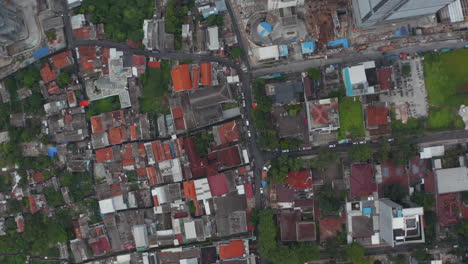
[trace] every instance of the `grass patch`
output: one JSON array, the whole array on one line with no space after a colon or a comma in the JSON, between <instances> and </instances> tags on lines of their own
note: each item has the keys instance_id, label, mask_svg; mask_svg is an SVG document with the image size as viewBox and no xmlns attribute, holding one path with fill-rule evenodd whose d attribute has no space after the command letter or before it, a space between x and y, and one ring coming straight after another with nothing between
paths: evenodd
<instances>
[{"instance_id":1,"label":"grass patch","mask_svg":"<svg viewBox=\"0 0 468 264\"><path fill-rule=\"evenodd\" d=\"M223 111L236 108L238 107L238 103L236 102L232 102L234 103L223 103L222 105L222 109Z\"/></svg>"},{"instance_id":2,"label":"grass patch","mask_svg":"<svg viewBox=\"0 0 468 264\"><path fill-rule=\"evenodd\" d=\"M339 99L339 108L340 128L338 132L339 139L363 137L365 136L365 130L364 126L363 119L362 105L358 98L352 97L345 97Z\"/></svg>"},{"instance_id":3,"label":"grass patch","mask_svg":"<svg viewBox=\"0 0 468 264\"><path fill-rule=\"evenodd\" d=\"M120 109L120 101L118 96L111 96L113 97L109 97L102 99L90 102L89 110L86 114L86 118L88 118L88 119L92 116L98 115L102 113L114 111Z\"/></svg>"},{"instance_id":4,"label":"grass patch","mask_svg":"<svg viewBox=\"0 0 468 264\"><path fill-rule=\"evenodd\" d=\"M438 108L432 107L429 112L429 116L427 124L429 130L443 130L449 128L455 128L460 129L464 128L464 124L461 118L457 115L451 109L447 108Z\"/></svg>"},{"instance_id":5,"label":"grass patch","mask_svg":"<svg viewBox=\"0 0 468 264\"><path fill-rule=\"evenodd\" d=\"M463 104L468 104L468 63L468 50L464 49L454 51L445 53L427 54L424 58L425 82L428 95L428 102L432 107L429 113L428 124L428 128L434 130L461 128L461 120L455 112ZM435 107L447 107L453 109L438 109Z\"/></svg>"},{"instance_id":6,"label":"grass patch","mask_svg":"<svg viewBox=\"0 0 468 264\"><path fill-rule=\"evenodd\" d=\"M143 83L143 94L140 100L140 109L142 112L157 113L169 114L170 112L167 98L170 94L168 88L171 78L170 72L172 65L172 61L161 61L161 68L147 68L145 73L140 77Z\"/></svg>"}]
</instances>

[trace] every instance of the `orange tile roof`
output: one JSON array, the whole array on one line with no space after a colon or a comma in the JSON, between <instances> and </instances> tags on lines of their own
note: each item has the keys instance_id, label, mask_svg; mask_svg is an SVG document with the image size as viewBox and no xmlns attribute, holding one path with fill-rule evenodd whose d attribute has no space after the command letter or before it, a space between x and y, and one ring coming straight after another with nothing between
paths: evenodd
<instances>
[{"instance_id":1,"label":"orange tile roof","mask_svg":"<svg viewBox=\"0 0 468 264\"><path fill-rule=\"evenodd\" d=\"M157 175L156 168L152 166L153 167L150 167L146 168L147 174L149 179L149 183L150 185L154 185L158 183L157 180Z\"/></svg>"},{"instance_id":2,"label":"orange tile roof","mask_svg":"<svg viewBox=\"0 0 468 264\"><path fill-rule=\"evenodd\" d=\"M65 123L69 123L72 122L73 118L72 119L72 115L67 114L67 116L66 114L64 118L65 122Z\"/></svg>"},{"instance_id":3,"label":"orange tile roof","mask_svg":"<svg viewBox=\"0 0 468 264\"><path fill-rule=\"evenodd\" d=\"M99 163L108 161L112 161L113 159L113 154L111 146L106 148L96 150L96 161Z\"/></svg>"},{"instance_id":4,"label":"orange tile roof","mask_svg":"<svg viewBox=\"0 0 468 264\"><path fill-rule=\"evenodd\" d=\"M229 242L229 244L219 246L219 253L220 259L227 259L241 257L244 255L244 244L242 240L234 240Z\"/></svg>"},{"instance_id":5,"label":"orange tile roof","mask_svg":"<svg viewBox=\"0 0 468 264\"><path fill-rule=\"evenodd\" d=\"M120 155L121 155L123 159L131 159L133 158L132 151L132 145L130 144L124 144L122 150L121 148Z\"/></svg>"},{"instance_id":6,"label":"orange tile roof","mask_svg":"<svg viewBox=\"0 0 468 264\"><path fill-rule=\"evenodd\" d=\"M92 132L95 133L100 133L104 132L103 123L102 125L102 120L101 116L92 116L90 119L92 127Z\"/></svg>"},{"instance_id":7,"label":"orange tile roof","mask_svg":"<svg viewBox=\"0 0 468 264\"><path fill-rule=\"evenodd\" d=\"M184 184L183 185L184 193L185 198L189 198L196 199L196 193L195 188L194 181L186 181L182 183Z\"/></svg>"},{"instance_id":8,"label":"orange tile roof","mask_svg":"<svg viewBox=\"0 0 468 264\"><path fill-rule=\"evenodd\" d=\"M35 183L39 183L45 180L43 178L43 173L41 172L36 172L33 174L33 178Z\"/></svg>"},{"instance_id":9,"label":"orange tile roof","mask_svg":"<svg viewBox=\"0 0 468 264\"><path fill-rule=\"evenodd\" d=\"M148 63L148 67L153 68L161 68L160 62L158 61L149 61Z\"/></svg>"},{"instance_id":10,"label":"orange tile roof","mask_svg":"<svg viewBox=\"0 0 468 264\"><path fill-rule=\"evenodd\" d=\"M72 105L76 105L76 97L74 91L68 91L67 94L67 99L70 106Z\"/></svg>"},{"instance_id":11,"label":"orange tile roof","mask_svg":"<svg viewBox=\"0 0 468 264\"><path fill-rule=\"evenodd\" d=\"M73 33L76 38L84 38L89 37L90 33L89 35L89 27L87 26L77 29L75 29L74 28Z\"/></svg>"},{"instance_id":12,"label":"orange tile roof","mask_svg":"<svg viewBox=\"0 0 468 264\"><path fill-rule=\"evenodd\" d=\"M136 130L136 126L134 125L130 125L129 129L130 133L130 140L133 141L137 140Z\"/></svg>"},{"instance_id":13,"label":"orange tile roof","mask_svg":"<svg viewBox=\"0 0 468 264\"><path fill-rule=\"evenodd\" d=\"M47 89L49 94L56 94L60 93L60 91L59 87L55 81L53 81L47 85Z\"/></svg>"},{"instance_id":14,"label":"orange tile roof","mask_svg":"<svg viewBox=\"0 0 468 264\"><path fill-rule=\"evenodd\" d=\"M207 86L211 85L212 81L211 63L201 63L202 84L202 85Z\"/></svg>"},{"instance_id":15,"label":"orange tile roof","mask_svg":"<svg viewBox=\"0 0 468 264\"><path fill-rule=\"evenodd\" d=\"M24 223L24 219L21 215L21 217L18 217L16 220L17 228L17 232L21 233L25 231Z\"/></svg>"},{"instance_id":16,"label":"orange tile roof","mask_svg":"<svg viewBox=\"0 0 468 264\"><path fill-rule=\"evenodd\" d=\"M123 167L128 166L135 165L136 163L135 159L125 159L123 160L122 161L122 166L125 166Z\"/></svg>"},{"instance_id":17,"label":"orange tile roof","mask_svg":"<svg viewBox=\"0 0 468 264\"><path fill-rule=\"evenodd\" d=\"M192 88L198 88L199 86L199 82L200 68L195 66L195 67L192 68Z\"/></svg>"},{"instance_id":18,"label":"orange tile roof","mask_svg":"<svg viewBox=\"0 0 468 264\"><path fill-rule=\"evenodd\" d=\"M183 108L181 107L176 107L171 109L172 113L172 115L174 119L183 118Z\"/></svg>"},{"instance_id":19,"label":"orange tile roof","mask_svg":"<svg viewBox=\"0 0 468 264\"><path fill-rule=\"evenodd\" d=\"M237 121L232 121L227 123L226 123L217 127L218 135L219 133L220 143L223 144L229 143L231 142L238 141L240 137L240 132L239 127L236 122Z\"/></svg>"},{"instance_id":20,"label":"orange tile roof","mask_svg":"<svg viewBox=\"0 0 468 264\"><path fill-rule=\"evenodd\" d=\"M29 196L29 199L30 211L32 214L36 213L38 210L34 196Z\"/></svg>"},{"instance_id":21,"label":"orange tile roof","mask_svg":"<svg viewBox=\"0 0 468 264\"><path fill-rule=\"evenodd\" d=\"M113 128L108 131L109 143L112 145L116 145L120 144L125 141L126 138L125 127L115 127L117 128Z\"/></svg>"},{"instance_id":22,"label":"orange tile roof","mask_svg":"<svg viewBox=\"0 0 468 264\"><path fill-rule=\"evenodd\" d=\"M72 64L72 56L71 51L66 51L53 56L52 57L52 62L54 66L56 69L60 69L68 66Z\"/></svg>"},{"instance_id":23,"label":"orange tile roof","mask_svg":"<svg viewBox=\"0 0 468 264\"><path fill-rule=\"evenodd\" d=\"M146 155L146 150L143 143L139 143L141 144L138 144L138 152L139 156L145 157Z\"/></svg>"},{"instance_id":24,"label":"orange tile roof","mask_svg":"<svg viewBox=\"0 0 468 264\"><path fill-rule=\"evenodd\" d=\"M56 79L56 75L55 73L50 67L49 63L46 62L43 66L40 71L41 76L45 83L48 83L55 80Z\"/></svg>"},{"instance_id":25,"label":"orange tile roof","mask_svg":"<svg viewBox=\"0 0 468 264\"><path fill-rule=\"evenodd\" d=\"M174 90L177 92L191 89L192 85L190 78L190 73L189 68L187 64L180 64L182 65L177 65L171 72L172 84L173 82Z\"/></svg>"}]
</instances>

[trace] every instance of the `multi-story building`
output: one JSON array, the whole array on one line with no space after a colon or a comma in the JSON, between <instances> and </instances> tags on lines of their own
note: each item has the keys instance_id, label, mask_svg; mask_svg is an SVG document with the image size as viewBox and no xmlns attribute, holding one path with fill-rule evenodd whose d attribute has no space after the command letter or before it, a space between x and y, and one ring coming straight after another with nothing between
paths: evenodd
<instances>
[{"instance_id":1,"label":"multi-story building","mask_svg":"<svg viewBox=\"0 0 468 264\"><path fill-rule=\"evenodd\" d=\"M304 5L304 0L268 0L268 10L273 10L277 9L290 7Z\"/></svg>"},{"instance_id":2,"label":"multi-story building","mask_svg":"<svg viewBox=\"0 0 468 264\"><path fill-rule=\"evenodd\" d=\"M365 0L353 0L354 11L356 22L359 27L365 27L374 25L379 23L418 16L434 14L435 13L455 0L377 0L373 1Z\"/></svg>"},{"instance_id":3,"label":"multi-story building","mask_svg":"<svg viewBox=\"0 0 468 264\"><path fill-rule=\"evenodd\" d=\"M13 43L18 38L18 34L23 30L23 20L17 8L14 4L9 3L5 0L0 0L0 50Z\"/></svg>"}]
</instances>

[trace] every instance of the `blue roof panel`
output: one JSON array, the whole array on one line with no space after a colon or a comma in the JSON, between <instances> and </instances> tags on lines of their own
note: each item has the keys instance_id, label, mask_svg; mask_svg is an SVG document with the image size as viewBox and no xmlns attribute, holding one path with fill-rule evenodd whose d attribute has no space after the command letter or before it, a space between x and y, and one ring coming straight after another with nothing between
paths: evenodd
<instances>
[{"instance_id":1,"label":"blue roof panel","mask_svg":"<svg viewBox=\"0 0 468 264\"><path fill-rule=\"evenodd\" d=\"M314 52L315 50L315 46L314 42L310 41L311 42L303 42L301 45L302 49L302 53L305 54L310 54Z\"/></svg>"}]
</instances>

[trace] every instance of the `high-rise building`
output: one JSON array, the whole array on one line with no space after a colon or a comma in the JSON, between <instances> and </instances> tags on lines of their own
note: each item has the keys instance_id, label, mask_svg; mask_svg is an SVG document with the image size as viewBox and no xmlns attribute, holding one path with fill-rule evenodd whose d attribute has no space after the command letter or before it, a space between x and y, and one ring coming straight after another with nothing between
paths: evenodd
<instances>
[{"instance_id":1,"label":"high-rise building","mask_svg":"<svg viewBox=\"0 0 468 264\"><path fill-rule=\"evenodd\" d=\"M0 48L11 44L15 42L18 37L19 33L23 30L23 21L20 10L13 4L5 0L0 0Z\"/></svg>"},{"instance_id":2,"label":"high-rise building","mask_svg":"<svg viewBox=\"0 0 468 264\"><path fill-rule=\"evenodd\" d=\"M379 23L418 16L434 14L439 10L455 0L353 0L353 5L356 22L359 27L365 27L374 25Z\"/></svg>"},{"instance_id":3,"label":"high-rise building","mask_svg":"<svg viewBox=\"0 0 468 264\"><path fill-rule=\"evenodd\" d=\"M300 5L304 5L304 0L268 0L268 10L273 10L283 8L291 7Z\"/></svg>"}]
</instances>

